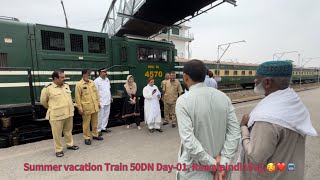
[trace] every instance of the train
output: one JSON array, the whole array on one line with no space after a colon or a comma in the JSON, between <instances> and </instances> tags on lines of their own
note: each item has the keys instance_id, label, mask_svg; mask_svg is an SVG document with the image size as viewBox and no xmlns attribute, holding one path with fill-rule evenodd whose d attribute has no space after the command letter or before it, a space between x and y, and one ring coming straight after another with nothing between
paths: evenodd
<instances>
[{"instance_id":1,"label":"train","mask_svg":"<svg viewBox=\"0 0 320 180\"><path fill-rule=\"evenodd\" d=\"M121 117L122 99L127 75L132 74L135 78L138 87L138 94L143 105L142 88L147 85L147 78L154 77L157 86L159 86L164 77L165 73L171 71L174 66L176 53L175 45L171 42L157 41L139 38L110 36L105 33L94 32L75 29L38 24L25 23L15 20L0 19L0 123L0 147L7 147L52 136L49 123L45 118L46 109L39 102L40 94L43 87L44 87L52 81L51 76L52 72L57 69L64 70L68 83L72 92L74 92L75 85L81 78L81 70L89 68L92 72L92 80L98 76L98 69L106 66L111 84L111 92L113 100L109 121L109 125L112 126L122 123ZM75 110L74 123L74 133L83 131L81 125L82 120Z\"/></svg>"},{"instance_id":2,"label":"train","mask_svg":"<svg viewBox=\"0 0 320 180\"><path fill-rule=\"evenodd\" d=\"M45 119L46 110L39 102L41 90L52 81L51 76L52 72L57 69L63 69L68 83L73 93L76 84L81 78L81 71L89 68L92 72L92 81L98 76L98 70L103 67L107 68L108 74L111 84L111 92L113 100L111 107L108 126L115 126L124 124L121 114L124 90L127 75L133 75L137 84L141 111L143 112L143 102L142 89L147 83L148 77L153 77L158 88L166 72L175 71L179 80L184 84L182 78L182 68L187 59L177 59L177 50L172 42L125 36L119 37L109 35L105 33L96 32L39 24L25 23L14 19L0 19L0 138L0 148L3 148L52 137L50 125L47 119ZM213 71L220 87L240 86L244 88L254 86L255 71L258 65L251 64L204 61L208 68ZM319 81L319 70L312 68L294 69L292 83L300 82L300 73L302 83ZM73 133L82 133L82 118L75 110ZM143 120L143 113L141 113L141 120Z\"/></svg>"},{"instance_id":3,"label":"train","mask_svg":"<svg viewBox=\"0 0 320 180\"><path fill-rule=\"evenodd\" d=\"M224 62L222 61L218 63L214 61L203 61L210 71L216 76L214 77L218 84L221 89L234 87L235 88L239 87L244 89L249 88L254 88L254 81L256 73L256 70L259 64L244 63ZM293 84L297 84L301 82L302 84L306 83L319 82L319 78L320 74L319 72L319 68L299 68L294 65L291 83ZM176 59L175 67L180 81L182 82L182 73L183 75L182 69L185 63L190 60L184 59Z\"/></svg>"}]
</instances>

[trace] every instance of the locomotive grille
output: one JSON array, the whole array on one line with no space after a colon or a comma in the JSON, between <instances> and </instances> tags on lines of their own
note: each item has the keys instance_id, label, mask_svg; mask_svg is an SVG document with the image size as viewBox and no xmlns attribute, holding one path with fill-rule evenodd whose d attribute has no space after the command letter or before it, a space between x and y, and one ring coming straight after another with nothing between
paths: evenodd
<instances>
[{"instance_id":1,"label":"locomotive grille","mask_svg":"<svg viewBox=\"0 0 320 180\"><path fill-rule=\"evenodd\" d=\"M106 51L105 38L98 37L88 36L88 49L89 53L106 53Z\"/></svg>"},{"instance_id":2,"label":"locomotive grille","mask_svg":"<svg viewBox=\"0 0 320 180\"><path fill-rule=\"evenodd\" d=\"M74 34L70 34L71 50L71 51L76 52L83 52L83 37L82 35Z\"/></svg>"},{"instance_id":3,"label":"locomotive grille","mask_svg":"<svg viewBox=\"0 0 320 180\"><path fill-rule=\"evenodd\" d=\"M0 53L0 67L7 67L7 53Z\"/></svg>"},{"instance_id":4,"label":"locomotive grille","mask_svg":"<svg viewBox=\"0 0 320 180\"><path fill-rule=\"evenodd\" d=\"M41 30L41 31L42 49L47 50L65 51L64 33L49 31Z\"/></svg>"}]
</instances>

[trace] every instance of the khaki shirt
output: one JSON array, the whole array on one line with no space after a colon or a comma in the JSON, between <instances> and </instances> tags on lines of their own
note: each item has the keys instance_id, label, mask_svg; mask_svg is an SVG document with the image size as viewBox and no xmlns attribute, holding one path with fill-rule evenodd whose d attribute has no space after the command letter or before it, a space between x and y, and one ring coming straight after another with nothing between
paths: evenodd
<instances>
[{"instance_id":1,"label":"khaki shirt","mask_svg":"<svg viewBox=\"0 0 320 180\"><path fill-rule=\"evenodd\" d=\"M61 86L59 86L52 82L48 85L42 89L41 93L40 102L47 110L48 108L46 115L46 119L51 120L61 120L74 116L74 107L73 103L70 89L68 84L64 84Z\"/></svg>"},{"instance_id":2,"label":"khaki shirt","mask_svg":"<svg viewBox=\"0 0 320 180\"><path fill-rule=\"evenodd\" d=\"M85 114L91 114L99 111L99 97L97 89L94 82L95 81L89 80L89 82L85 82L82 78L76 85L75 92L75 100L78 110L81 111Z\"/></svg>"},{"instance_id":3,"label":"khaki shirt","mask_svg":"<svg viewBox=\"0 0 320 180\"><path fill-rule=\"evenodd\" d=\"M176 103L177 97L178 99L178 94L181 94L183 91L181 85L179 81L175 79L175 81L173 82L169 81L171 80L166 81L163 88L164 96L164 101L167 103L172 104Z\"/></svg>"},{"instance_id":4,"label":"khaki shirt","mask_svg":"<svg viewBox=\"0 0 320 180\"><path fill-rule=\"evenodd\" d=\"M166 80L166 79L162 81L161 84L161 88L163 89L166 82L170 80Z\"/></svg>"}]
</instances>

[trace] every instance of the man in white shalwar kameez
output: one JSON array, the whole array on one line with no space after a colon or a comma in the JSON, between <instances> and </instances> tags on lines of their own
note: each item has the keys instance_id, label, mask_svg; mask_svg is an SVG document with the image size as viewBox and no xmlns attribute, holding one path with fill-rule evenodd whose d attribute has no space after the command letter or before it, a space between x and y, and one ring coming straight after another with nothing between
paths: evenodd
<instances>
[{"instance_id":1,"label":"man in white shalwar kameez","mask_svg":"<svg viewBox=\"0 0 320 180\"><path fill-rule=\"evenodd\" d=\"M218 163L222 165L230 164L237 150L240 138L240 127L235 113L235 109L232 105L231 100L222 92L214 88L208 87L204 83L206 72L206 68L203 62L198 60L191 60L184 65L183 72L183 79L189 91L178 98L176 105L176 113L178 122L178 126L181 143L180 150L178 156L178 163L185 165L186 169L177 172L177 180L213 180L218 177L214 169L205 170L201 171L194 167L206 166L212 167ZM219 173L220 179L225 179L226 175L223 170L219 168Z\"/></svg>"},{"instance_id":2,"label":"man in white shalwar kameez","mask_svg":"<svg viewBox=\"0 0 320 180\"><path fill-rule=\"evenodd\" d=\"M147 124L150 131L150 132L154 132L154 130L156 130L160 132L162 132L162 131L160 127L161 121L161 116L160 105L159 101L161 97L160 91L156 85L154 85L154 79L150 78L149 80L148 78L148 84L143 90L143 95L145 99L144 102L144 111L145 123Z\"/></svg>"},{"instance_id":3,"label":"man in white shalwar kameez","mask_svg":"<svg viewBox=\"0 0 320 180\"><path fill-rule=\"evenodd\" d=\"M99 101L100 109L98 115L98 132L101 137L103 131L108 133L112 131L106 129L107 126L110 113L110 108L112 100L110 88L111 88L109 79L107 77L107 72L106 68L102 68L101 70L100 68L100 76L94 80L94 82L98 91L99 97Z\"/></svg>"}]
</instances>

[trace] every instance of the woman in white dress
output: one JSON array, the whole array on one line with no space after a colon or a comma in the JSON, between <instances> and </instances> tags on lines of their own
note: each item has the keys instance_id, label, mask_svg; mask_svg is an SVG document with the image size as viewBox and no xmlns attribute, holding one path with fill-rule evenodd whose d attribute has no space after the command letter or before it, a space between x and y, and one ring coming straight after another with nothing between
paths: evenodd
<instances>
[{"instance_id":1,"label":"woman in white dress","mask_svg":"<svg viewBox=\"0 0 320 180\"><path fill-rule=\"evenodd\" d=\"M162 132L161 127L160 129L161 120L161 116L160 105L159 101L161 97L161 94L157 86L155 85L154 84L154 80L153 78L149 78L148 80L148 84L143 90L143 95L145 99L144 102L144 113L145 123L147 124L150 131L152 133L156 130L160 132Z\"/></svg>"}]
</instances>

